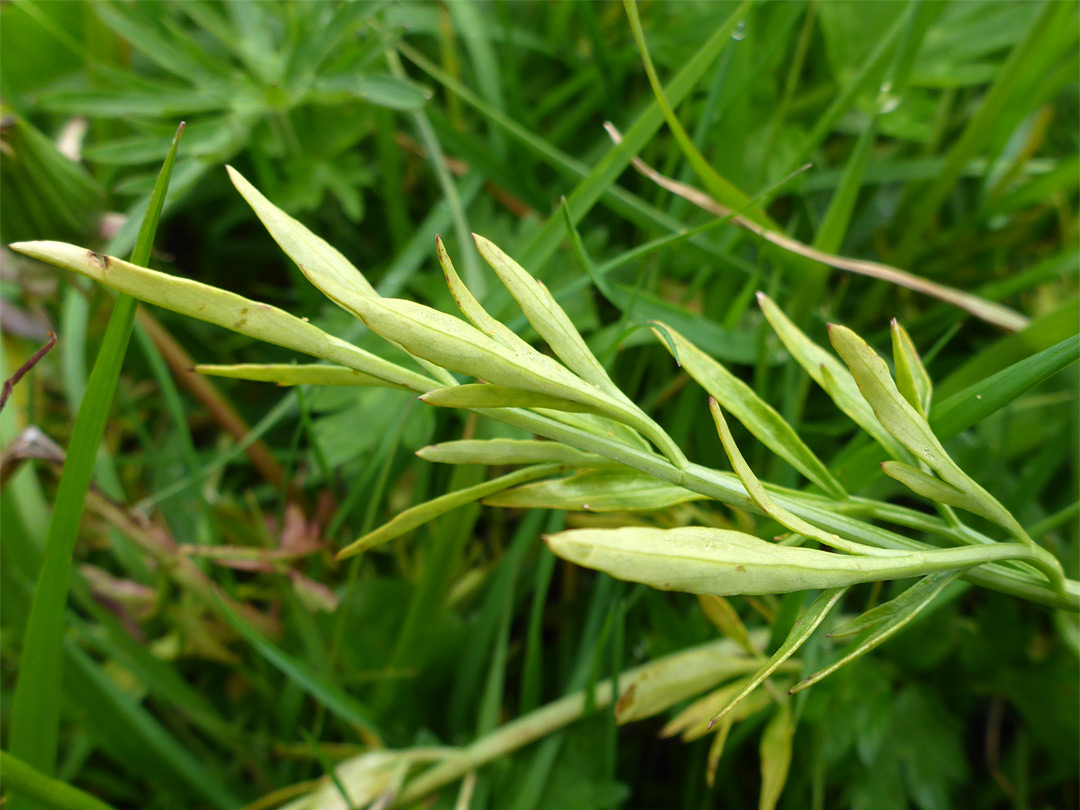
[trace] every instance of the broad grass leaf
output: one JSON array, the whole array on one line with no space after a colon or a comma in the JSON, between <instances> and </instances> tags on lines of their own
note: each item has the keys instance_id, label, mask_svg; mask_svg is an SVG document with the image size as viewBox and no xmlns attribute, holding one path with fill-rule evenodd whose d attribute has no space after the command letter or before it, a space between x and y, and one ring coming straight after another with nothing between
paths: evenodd
<instances>
[{"instance_id":1,"label":"broad grass leaf","mask_svg":"<svg viewBox=\"0 0 1080 810\"><path fill-rule=\"evenodd\" d=\"M559 471L560 464L546 464L528 467L465 489L458 490L410 508L399 514L386 524L363 536L339 551L337 559L343 559L390 541L450 511L466 504L475 502L498 491L526 482L551 475Z\"/></svg>"},{"instance_id":2,"label":"broad grass leaf","mask_svg":"<svg viewBox=\"0 0 1080 810\"><path fill-rule=\"evenodd\" d=\"M596 512L653 511L692 501L703 500L704 496L625 467L581 471L568 477L526 485L484 499L487 505L511 508L544 508Z\"/></svg>"},{"instance_id":3,"label":"broad grass leaf","mask_svg":"<svg viewBox=\"0 0 1080 810\"><path fill-rule=\"evenodd\" d=\"M897 320L891 321L891 330L894 364L898 389L905 398L918 412L925 419L930 412L932 393L932 382L908 333Z\"/></svg>"},{"instance_id":4,"label":"broad grass leaf","mask_svg":"<svg viewBox=\"0 0 1080 810\"><path fill-rule=\"evenodd\" d=\"M1080 337L1075 335L1030 357L1019 361L939 402L930 414L930 425L937 436L946 440L984 419L1038 384L1075 362L1080 354Z\"/></svg>"},{"instance_id":5,"label":"broad grass leaf","mask_svg":"<svg viewBox=\"0 0 1080 810\"><path fill-rule=\"evenodd\" d=\"M576 529L545 536L548 546L559 557L626 581L639 582L658 589L723 596L763 594L844 587L860 583L917 576L1008 559L1022 560L1046 566L1044 558L1029 545L1009 543L918 551L885 557L850 556L813 549L781 546L735 531L697 527L666 529L629 527L616 529Z\"/></svg>"},{"instance_id":6,"label":"broad grass leaf","mask_svg":"<svg viewBox=\"0 0 1080 810\"><path fill-rule=\"evenodd\" d=\"M605 463L605 459L558 442L534 440L500 439L473 440L452 441L421 448L415 455L429 462L452 464L508 465L542 463L557 463L565 465L597 465Z\"/></svg>"},{"instance_id":7,"label":"broad grass leaf","mask_svg":"<svg viewBox=\"0 0 1080 810\"><path fill-rule=\"evenodd\" d=\"M765 402L745 383L675 330L665 325L665 329L676 350L673 355L677 357L683 367L712 397L726 408L756 437L815 484L835 498L846 498L845 491L828 470L777 411ZM671 347L660 332L654 328L654 332L671 352Z\"/></svg>"},{"instance_id":8,"label":"broad grass leaf","mask_svg":"<svg viewBox=\"0 0 1080 810\"><path fill-rule=\"evenodd\" d=\"M201 364L194 367L195 371L203 375L272 383L282 386L307 385L350 386L404 387L354 369L337 365L311 364L243 364L223 365Z\"/></svg>"}]
</instances>

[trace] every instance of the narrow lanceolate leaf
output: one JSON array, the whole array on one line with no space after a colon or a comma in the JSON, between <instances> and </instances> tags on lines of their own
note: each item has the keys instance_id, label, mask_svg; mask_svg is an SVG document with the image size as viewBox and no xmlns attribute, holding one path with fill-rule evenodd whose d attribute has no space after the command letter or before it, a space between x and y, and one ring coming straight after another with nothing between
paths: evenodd
<instances>
[{"instance_id":1,"label":"narrow lanceolate leaf","mask_svg":"<svg viewBox=\"0 0 1080 810\"><path fill-rule=\"evenodd\" d=\"M633 470L624 468L609 468L583 471L566 478L540 482L504 491L484 499L487 505L516 508L544 508L593 512L648 511L663 509L679 504L704 499L701 495Z\"/></svg>"},{"instance_id":2,"label":"narrow lanceolate leaf","mask_svg":"<svg viewBox=\"0 0 1080 810\"><path fill-rule=\"evenodd\" d=\"M111 257L99 255L81 248L57 242L25 242L12 245L13 250L85 276L140 300L208 322L257 339L340 364L421 393L440 386L433 380L383 359L328 334L309 323L284 311L202 283L151 270Z\"/></svg>"},{"instance_id":3,"label":"narrow lanceolate leaf","mask_svg":"<svg viewBox=\"0 0 1080 810\"><path fill-rule=\"evenodd\" d=\"M717 361L703 352L674 329L665 326L666 335L675 348L674 356L678 358L682 366L711 396L728 410L759 440L827 493L836 498L846 498L845 491L828 470L777 411L765 402L744 382L736 377ZM661 333L654 328L654 333L663 340ZM670 351L672 347L667 341L663 341Z\"/></svg>"},{"instance_id":4,"label":"narrow lanceolate leaf","mask_svg":"<svg viewBox=\"0 0 1080 810\"><path fill-rule=\"evenodd\" d=\"M281 248L297 265L309 268L333 278L340 284L353 287L364 294L373 296L377 294L364 275L335 248L272 203L234 168L226 166L231 181Z\"/></svg>"},{"instance_id":5,"label":"narrow lanceolate leaf","mask_svg":"<svg viewBox=\"0 0 1080 810\"><path fill-rule=\"evenodd\" d=\"M625 395L610 379L603 367L589 349L569 318L545 286L489 240L473 233L478 250L519 304L529 321L567 367L584 380L618 399L625 399Z\"/></svg>"},{"instance_id":6,"label":"narrow lanceolate leaf","mask_svg":"<svg viewBox=\"0 0 1080 810\"><path fill-rule=\"evenodd\" d=\"M594 412L624 423L646 435L677 466L686 466L685 456L661 428L633 405L614 398L586 383L552 359L538 353L514 351L497 342L466 322L447 314L409 301L366 296L340 285L328 278L309 275L310 279L329 297L354 314L376 333L401 346L411 354L449 370L471 375L495 385L532 392L581 403Z\"/></svg>"},{"instance_id":7,"label":"narrow lanceolate leaf","mask_svg":"<svg viewBox=\"0 0 1080 810\"><path fill-rule=\"evenodd\" d=\"M429 462L452 464L479 464L492 466L543 463L557 463L565 466L602 465L609 462L603 458L555 441L503 439L463 440L446 442L422 448L416 452L417 456Z\"/></svg>"},{"instance_id":8,"label":"narrow lanceolate leaf","mask_svg":"<svg viewBox=\"0 0 1080 810\"><path fill-rule=\"evenodd\" d=\"M810 637L825 618L846 592L846 587L823 591L806 609L794 625L783 643L753 676L710 720L710 728L723 719L787 661Z\"/></svg>"},{"instance_id":9,"label":"narrow lanceolate leaf","mask_svg":"<svg viewBox=\"0 0 1080 810\"><path fill-rule=\"evenodd\" d=\"M762 786L759 798L759 810L774 810L783 790L791 763L795 724L789 703L785 702L780 705L763 732L760 745Z\"/></svg>"},{"instance_id":10,"label":"narrow lanceolate leaf","mask_svg":"<svg viewBox=\"0 0 1080 810\"><path fill-rule=\"evenodd\" d=\"M956 570L1007 559L1027 561L1047 571L1049 563L1039 551L1026 544L1008 543L908 552L898 556L878 557L849 556L812 549L781 546L735 531L698 527L687 527L668 530L640 527L612 529L576 529L545 536L546 541L556 556L627 581L639 582L658 589L724 596L761 594L844 587L860 583L917 576L948 570Z\"/></svg>"},{"instance_id":11,"label":"narrow lanceolate leaf","mask_svg":"<svg viewBox=\"0 0 1080 810\"><path fill-rule=\"evenodd\" d=\"M469 384L437 389L421 396L421 401L431 406L463 409L472 408L543 408L560 411L577 412L590 412L594 410L583 403L555 396L496 385L480 384Z\"/></svg>"},{"instance_id":12,"label":"narrow lanceolate leaf","mask_svg":"<svg viewBox=\"0 0 1080 810\"><path fill-rule=\"evenodd\" d=\"M710 410L723 446L735 473L753 501L767 515L789 530L822 543L827 546L852 553L882 556L898 556L905 552L880 549L846 540L831 532L827 532L798 517L775 502L748 465L735 442L721 410L715 399L710 398Z\"/></svg>"},{"instance_id":13,"label":"narrow lanceolate leaf","mask_svg":"<svg viewBox=\"0 0 1080 810\"><path fill-rule=\"evenodd\" d=\"M930 412L932 392L932 382L908 333L897 320L893 319L891 329L894 363L898 389L904 397L918 412L925 419Z\"/></svg>"},{"instance_id":14,"label":"narrow lanceolate leaf","mask_svg":"<svg viewBox=\"0 0 1080 810\"><path fill-rule=\"evenodd\" d=\"M206 365L199 364L194 367L195 371L203 375L272 383L282 386L307 385L402 387L388 381L345 366L314 364L262 364Z\"/></svg>"},{"instance_id":15,"label":"narrow lanceolate leaf","mask_svg":"<svg viewBox=\"0 0 1080 810\"><path fill-rule=\"evenodd\" d=\"M830 339L834 347L848 366L864 397L874 410L879 422L917 458L938 473L947 483L971 496L972 511L1002 526L1024 542L1033 543L1016 519L991 495L959 468L947 453L920 413L906 401L895 384L884 361L857 335L845 327L830 324Z\"/></svg>"},{"instance_id":16,"label":"narrow lanceolate leaf","mask_svg":"<svg viewBox=\"0 0 1080 810\"><path fill-rule=\"evenodd\" d=\"M55 771L59 734L64 628L72 558L99 447L105 429L134 322L136 301L122 294L115 304L76 418L45 543L44 555L27 621L10 720L9 752L49 778ZM184 125L180 125L153 190L133 253L133 260L145 263L150 256ZM32 803L16 800L9 803L16 808L33 807Z\"/></svg>"},{"instance_id":17,"label":"narrow lanceolate leaf","mask_svg":"<svg viewBox=\"0 0 1080 810\"><path fill-rule=\"evenodd\" d=\"M547 464L528 467L474 486L452 492L404 511L382 526L360 538L340 551L337 556L339 560L349 557L392 540L460 506L478 501L487 496L506 488L554 474L562 468L557 464Z\"/></svg>"},{"instance_id":18,"label":"narrow lanceolate leaf","mask_svg":"<svg viewBox=\"0 0 1080 810\"><path fill-rule=\"evenodd\" d=\"M838 408L878 442L893 458L906 458L902 447L883 427L877 420L872 409L860 393L857 385L849 372L835 357L805 335L769 297L759 291L757 295L760 308L773 329L792 356L815 382L828 394Z\"/></svg>"},{"instance_id":19,"label":"narrow lanceolate leaf","mask_svg":"<svg viewBox=\"0 0 1080 810\"><path fill-rule=\"evenodd\" d=\"M881 466L885 474L904 485L917 494L930 500L961 508L974 513L982 513L982 507L976 498L969 492L963 491L928 473L900 462L883 462Z\"/></svg>"},{"instance_id":20,"label":"narrow lanceolate leaf","mask_svg":"<svg viewBox=\"0 0 1080 810\"><path fill-rule=\"evenodd\" d=\"M957 578L957 572L942 572L922 578L896 598L875 607L852 619L841 626L832 630L828 635L832 638L848 637L874 629L902 615L911 605L923 602L929 594L936 594Z\"/></svg>"},{"instance_id":21,"label":"narrow lanceolate leaf","mask_svg":"<svg viewBox=\"0 0 1080 810\"><path fill-rule=\"evenodd\" d=\"M440 237L436 236L437 255L450 292L462 314L479 330L511 350L533 353L538 353L531 346L505 325L487 313L459 277Z\"/></svg>"},{"instance_id":22,"label":"narrow lanceolate leaf","mask_svg":"<svg viewBox=\"0 0 1080 810\"><path fill-rule=\"evenodd\" d=\"M834 672L880 645L902 629L922 612L944 588L960 575L960 572L941 572L924 579L889 603L892 607L880 614L882 620L871 634L836 662L798 683L790 692L796 693L811 686Z\"/></svg>"}]
</instances>

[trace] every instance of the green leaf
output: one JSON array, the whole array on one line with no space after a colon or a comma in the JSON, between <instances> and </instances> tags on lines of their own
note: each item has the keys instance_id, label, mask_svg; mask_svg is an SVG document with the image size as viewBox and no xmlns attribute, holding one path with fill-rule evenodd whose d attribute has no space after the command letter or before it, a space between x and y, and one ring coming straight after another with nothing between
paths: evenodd
<instances>
[{"instance_id":1,"label":"green leaf","mask_svg":"<svg viewBox=\"0 0 1080 810\"><path fill-rule=\"evenodd\" d=\"M917 351L908 333L897 320L893 319L891 329L894 363L897 385L900 392L908 402L925 419L931 410L932 382L924 367Z\"/></svg>"},{"instance_id":2,"label":"green leaf","mask_svg":"<svg viewBox=\"0 0 1080 810\"><path fill-rule=\"evenodd\" d=\"M762 594L845 587L860 583L909 577L1011 559L1046 565L1044 558L1029 545L1008 543L909 552L887 557L849 556L812 549L781 546L735 531L697 527L687 527L667 530L639 527L611 529L577 529L549 535L544 538L553 552L564 559L627 581L638 582L660 589L721 596Z\"/></svg>"},{"instance_id":3,"label":"green leaf","mask_svg":"<svg viewBox=\"0 0 1080 810\"><path fill-rule=\"evenodd\" d=\"M784 641L770 657L730 700L712 718L709 724L710 728L722 720L761 684L784 664L809 638L845 593L847 587L823 591L806 609L795 623Z\"/></svg>"},{"instance_id":4,"label":"green leaf","mask_svg":"<svg viewBox=\"0 0 1080 810\"><path fill-rule=\"evenodd\" d=\"M762 786L759 798L759 810L774 810L782 792L791 763L795 723L789 703L785 701L780 705L763 732L760 745Z\"/></svg>"},{"instance_id":5,"label":"green leaf","mask_svg":"<svg viewBox=\"0 0 1080 810\"><path fill-rule=\"evenodd\" d=\"M959 468L947 453L922 416L903 397L889 373L887 365L860 337L845 327L830 324L830 339L834 347L848 366L862 394L873 409L880 423L917 458L931 467L949 484L970 496L969 506L964 507L1002 526L1024 542L1034 544L1014 517L997 500Z\"/></svg>"},{"instance_id":6,"label":"green leaf","mask_svg":"<svg viewBox=\"0 0 1080 810\"><path fill-rule=\"evenodd\" d=\"M833 630L828 635L832 638L838 638L852 636L878 627L901 616L911 604L920 603L928 593L939 593L943 588L942 581L947 585L956 579L956 572L943 572L922 578L896 598L872 608Z\"/></svg>"},{"instance_id":7,"label":"green leaf","mask_svg":"<svg viewBox=\"0 0 1080 810\"><path fill-rule=\"evenodd\" d=\"M390 109L402 111L415 111L421 109L433 96L431 89L407 80L387 74L371 74L360 77L356 82L353 91L361 98L373 104ZM347 81L352 81L351 77L345 77Z\"/></svg>"},{"instance_id":8,"label":"green leaf","mask_svg":"<svg viewBox=\"0 0 1080 810\"><path fill-rule=\"evenodd\" d=\"M557 464L545 464L528 467L465 489L457 490L406 510L395 516L391 521L361 537L338 552L337 559L344 559L390 541L454 509L479 500L498 491L529 481L548 476L557 472L562 468Z\"/></svg>"},{"instance_id":9,"label":"green leaf","mask_svg":"<svg viewBox=\"0 0 1080 810\"><path fill-rule=\"evenodd\" d=\"M807 373L830 397L841 411L878 442L892 457L906 458L903 448L883 427L875 416L872 409L860 393L857 385L849 372L835 357L805 335L768 296L760 292L756 295L762 312L786 348Z\"/></svg>"},{"instance_id":10,"label":"green leaf","mask_svg":"<svg viewBox=\"0 0 1080 810\"><path fill-rule=\"evenodd\" d=\"M21 760L0 750L0 769L3 773L5 790L11 795L26 797L54 810L112 810L111 806L93 796L74 787L46 776Z\"/></svg>"},{"instance_id":11,"label":"green leaf","mask_svg":"<svg viewBox=\"0 0 1080 810\"><path fill-rule=\"evenodd\" d=\"M777 411L765 402L746 384L672 328L664 326L667 334L674 344L675 352L665 340L665 345L681 363L683 369L701 385L712 397L726 408L757 438L811 481L835 498L844 498L847 494L828 470ZM654 328L654 332L663 342L663 334Z\"/></svg>"},{"instance_id":12,"label":"green leaf","mask_svg":"<svg viewBox=\"0 0 1080 810\"><path fill-rule=\"evenodd\" d=\"M882 556L895 556L904 552L883 550L845 540L835 533L824 531L793 514L774 501L748 465L735 442L721 410L715 399L710 398L710 410L723 446L737 476L753 502L767 515L789 530L822 543L831 547L854 553Z\"/></svg>"},{"instance_id":13,"label":"green leaf","mask_svg":"<svg viewBox=\"0 0 1080 810\"><path fill-rule=\"evenodd\" d=\"M419 398L427 404L439 407L458 408L542 408L560 411L579 412L590 412L594 410L581 403L560 397L496 385L482 384L468 384L447 388L437 389L423 395Z\"/></svg>"},{"instance_id":14,"label":"green leaf","mask_svg":"<svg viewBox=\"0 0 1080 810\"><path fill-rule=\"evenodd\" d=\"M972 385L940 402L930 413L930 424L936 435L946 440L984 419L1024 393L1076 361L1080 355L1080 336L1073 336L1045 350L1018 362Z\"/></svg>"},{"instance_id":15,"label":"green leaf","mask_svg":"<svg viewBox=\"0 0 1080 810\"><path fill-rule=\"evenodd\" d=\"M483 237L473 234L478 251L496 273L518 303L531 324L550 346L556 355L572 371L584 380L617 399L625 399L625 395L610 379L607 373L588 347L566 314L543 284L532 276L494 244Z\"/></svg>"},{"instance_id":16,"label":"green leaf","mask_svg":"<svg viewBox=\"0 0 1080 810\"><path fill-rule=\"evenodd\" d=\"M982 514L984 510L979 501L968 492L962 491L936 477L904 463L892 461L882 462L881 468L886 475L903 484L918 495L940 503L958 507L977 514Z\"/></svg>"},{"instance_id":17,"label":"green leaf","mask_svg":"<svg viewBox=\"0 0 1080 810\"><path fill-rule=\"evenodd\" d=\"M927 577L890 602L877 608L880 612L870 618L869 626L877 625L870 635L837 661L798 683L790 692L796 693L811 686L847 664L877 647L902 629L922 612L944 588L959 576L960 571L937 573Z\"/></svg>"},{"instance_id":18,"label":"green leaf","mask_svg":"<svg viewBox=\"0 0 1080 810\"><path fill-rule=\"evenodd\" d=\"M107 422L133 325L136 306L135 299L121 295L115 306L76 419L46 539L44 556L27 622L10 721L9 752L46 776L53 775L57 757L63 654L64 623L74 549L98 451ZM132 258L144 263L149 259L184 124L180 125L162 168L141 227ZM18 800L11 805L17 809L26 805Z\"/></svg>"},{"instance_id":19,"label":"green leaf","mask_svg":"<svg viewBox=\"0 0 1080 810\"><path fill-rule=\"evenodd\" d=\"M194 370L203 375L272 383L282 386L307 385L404 387L354 369L343 366L316 364L235 364L233 365L195 365Z\"/></svg>"},{"instance_id":20,"label":"green leaf","mask_svg":"<svg viewBox=\"0 0 1080 810\"><path fill-rule=\"evenodd\" d=\"M503 492L485 499L485 504L509 508L543 508L595 512L648 511L663 509L679 504L704 499L701 495L633 470L623 468L584 470L569 477L536 483Z\"/></svg>"},{"instance_id":21,"label":"green leaf","mask_svg":"<svg viewBox=\"0 0 1080 810\"><path fill-rule=\"evenodd\" d=\"M558 442L534 440L491 439L487 440L465 440L451 441L422 448L415 454L428 462L455 464L481 464L490 466L541 463L557 463L565 465L597 465L605 463L605 459Z\"/></svg>"},{"instance_id":22,"label":"green leaf","mask_svg":"<svg viewBox=\"0 0 1080 810\"><path fill-rule=\"evenodd\" d=\"M420 393L439 387L435 381L360 349L345 341L327 334L313 325L282 310L205 284L159 272L73 246L55 242L25 242L13 244L11 248L32 257L83 275L133 297L255 338L346 366Z\"/></svg>"}]
</instances>

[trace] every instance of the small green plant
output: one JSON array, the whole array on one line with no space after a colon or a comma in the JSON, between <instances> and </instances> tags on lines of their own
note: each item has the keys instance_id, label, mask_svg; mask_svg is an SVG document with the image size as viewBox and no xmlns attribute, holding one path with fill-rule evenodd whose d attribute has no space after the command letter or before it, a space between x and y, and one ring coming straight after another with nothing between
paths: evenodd
<instances>
[{"instance_id":1,"label":"small green plant","mask_svg":"<svg viewBox=\"0 0 1080 810\"><path fill-rule=\"evenodd\" d=\"M415 361L414 367L367 352L288 312L212 287L54 241L13 244L19 252L94 279L127 295L318 358L321 364L200 366L205 374L297 385L384 386L415 391L426 404L472 412L521 430L521 438L451 441L419 451L430 462L521 468L406 510L340 550L339 559L376 547L464 504L481 500L496 506L639 514L633 525L560 531L546 537L550 549L566 560L653 587L699 594L707 611L737 642L726 642L720 666L708 650L686 653L715 663L696 679L656 678L663 696L648 704L632 676L594 692L592 700L615 701L620 721L646 716L706 689L716 689L675 719L668 730L692 738L716 730L710 761L713 768L732 724L752 701L777 702L763 740L764 789L774 803L786 774L793 720L785 691L797 692L868 652L914 620L955 578L1060 609L1080 611L1080 583L1066 579L1057 558L1033 542L1014 516L952 460L929 423L932 384L909 337L897 322L892 326L895 379L884 360L850 329L833 325L829 337L838 357L811 341L767 296L759 295L760 309L789 353L845 413L891 456L883 471L932 504L940 515L850 494L776 410L683 334L659 322L652 327L678 364L708 392L713 418L733 472L690 462L673 438L614 383L547 288L491 242L477 235L476 246L556 357L545 355L487 313L458 276L440 240L436 247L448 286L465 320L411 301L383 298L343 255L273 204L232 168L231 179L281 247L323 293ZM364 797L398 791L412 762L434 760L438 763L403 788L401 798L416 798L579 716L588 700L577 693L522 719L467 749L371 754L338 767L337 778ZM919 578L898 597L846 620L832 635L859 637L837 660L795 683L791 658L855 584ZM765 658L765 639L744 630L723 597L821 590L771 657ZM727 527L658 524L656 510L705 499L766 516L788 531L782 538L766 539ZM747 464L728 427L725 411L806 479L809 490L793 490L762 483ZM295 808L336 807L340 784L330 781ZM977 515L985 531L964 523L953 508ZM754 691L772 677L788 690ZM961 418L950 423L950 436L972 423ZM909 528L920 540L881 524ZM462 384L455 373L476 379Z\"/></svg>"}]
</instances>

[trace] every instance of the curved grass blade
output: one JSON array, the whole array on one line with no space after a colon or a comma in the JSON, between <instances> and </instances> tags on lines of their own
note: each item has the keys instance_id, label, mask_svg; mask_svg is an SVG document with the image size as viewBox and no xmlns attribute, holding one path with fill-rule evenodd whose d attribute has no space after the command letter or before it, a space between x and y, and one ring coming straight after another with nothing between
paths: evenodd
<instances>
[{"instance_id":1,"label":"curved grass blade","mask_svg":"<svg viewBox=\"0 0 1080 810\"><path fill-rule=\"evenodd\" d=\"M479 500L503 489L554 474L562 468L560 464L547 464L528 467L465 489L457 490L406 510L382 526L358 539L338 552L337 560L344 559L390 541L456 508Z\"/></svg>"},{"instance_id":2,"label":"curved grass blade","mask_svg":"<svg viewBox=\"0 0 1080 810\"><path fill-rule=\"evenodd\" d=\"M117 299L82 402L77 415L54 506L42 564L24 636L20 668L11 712L9 746L11 753L46 776L54 774L57 754L63 661L62 645L72 557L99 446L105 429L134 322L136 300L124 294ZM181 122L153 190L132 257L139 264L148 262L184 126ZM17 800L10 803L14 809L31 806Z\"/></svg>"},{"instance_id":3,"label":"curved grass blade","mask_svg":"<svg viewBox=\"0 0 1080 810\"><path fill-rule=\"evenodd\" d=\"M114 810L111 806L92 795L67 784L46 776L28 764L6 752L0 750L0 770L3 774L5 791L14 796L21 796L38 802L54 810Z\"/></svg>"},{"instance_id":4,"label":"curved grass blade","mask_svg":"<svg viewBox=\"0 0 1080 810\"><path fill-rule=\"evenodd\" d=\"M784 664L809 638L845 593L848 588L843 587L824 591L810 604L796 622L783 643L732 699L712 717L709 723L710 729L723 719L761 684Z\"/></svg>"},{"instance_id":5,"label":"curved grass blade","mask_svg":"<svg viewBox=\"0 0 1080 810\"><path fill-rule=\"evenodd\" d=\"M808 479L834 498L843 499L847 494L825 466L777 411L765 402L745 383L671 327L665 327L668 337L674 345L674 352L659 330L653 330L686 371L717 401L733 414L754 436Z\"/></svg>"},{"instance_id":6,"label":"curved grass blade","mask_svg":"<svg viewBox=\"0 0 1080 810\"><path fill-rule=\"evenodd\" d=\"M226 365L201 364L194 366L194 371L204 375L271 383L281 386L310 385L387 387L400 388L405 387L354 369L343 366L316 364L242 364Z\"/></svg>"},{"instance_id":7,"label":"curved grass blade","mask_svg":"<svg viewBox=\"0 0 1080 810\"><path fill-rule=\"evenodd\" d=\"M1014 364L954 394L938 404L930 413L930 426L941 439L946 440L984 419L1027 391L1073 363L1080 357L1080 336L1074 336Z\"/></svg>"},{"instance_id":8,"label":"curved grass blade","mask_svg":"<svg viewBox=\"0 0 1080 810\"><path fill-rule=\"evenodd\" d=\"M795 685L790 692L794 694L808 688L847 664L883 643L902 629L922 612L944 588L960 575L959 571L943 572L925 579L910 588L890 603L889 614L868 637L847 654L834 663Z\"/></svg>"}]
</instances>

